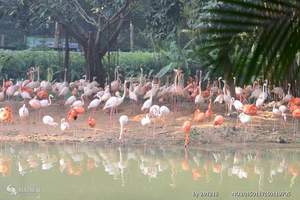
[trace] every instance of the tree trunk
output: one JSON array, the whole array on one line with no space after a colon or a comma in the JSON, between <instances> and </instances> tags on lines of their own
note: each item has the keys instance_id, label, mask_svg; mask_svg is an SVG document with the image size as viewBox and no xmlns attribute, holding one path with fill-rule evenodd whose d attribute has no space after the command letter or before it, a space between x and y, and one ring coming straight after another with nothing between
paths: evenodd
<instances>
[{"instance_id":1,"label":"tree trunk","mask_svg":"<svg viewBox=\"0 0 300 200\"><path fill-rule=\"evenodd\" d=\"M64 62L64 81L69 81L69 61L70 56L69 41L69 34L67 30L65 30L65 47Z\"/></svg>"},{"instance_id":2,"label":"tree trunk","mask_svg":"<svg viewBox=\"0 0 300 200\"><path fill-rule=\"evenodd\" d=\"M234 97L236 96L235 92L234 79L233 81L232 70L232 64L229 57L228 52L230 50L226 50L226 49L222 51L221 54L222 61L224 65L224 78L229 87L231 96Z\"/></svg>"},{"instance_id":3,"label":"tree trunk","mask_svg":"<svg viewBox=\"0 0 300 200\"><path fill-rule=\"evenodd\" d=\"M57 21L55 24L54 40L54 48L58 49L59 47L59 45L60 41L59 43L61 32L61 23L60 25Z\"/></svg>"},{"instance_id":4,"label":"tree trunk","mask_svg":"<svg viewBox=\"0 0 300 200\"><path fill-rule=\"evenodd\" d=\"M89 32L89 38L88 43L86 47L84 47L84 54L86 62L86 71L87 79L92 81L93 77L96 77L96 79L102 87L103 85L104 87L105 79L105 71L104 67L102 63L103 56L100 55L100 49L96 47L96 41L93 32Z\"/></svg>"},{"instance_id":5,"label":"tree trunk","mask_svg":"<svg viewBox=\"0 0 300 200\"><path fill-rule=\"evenodd\" d=\"M132 21L130 21L130 51L133 51L134 45L134 24L133 26Z\"/></svg>"}]
</instances>

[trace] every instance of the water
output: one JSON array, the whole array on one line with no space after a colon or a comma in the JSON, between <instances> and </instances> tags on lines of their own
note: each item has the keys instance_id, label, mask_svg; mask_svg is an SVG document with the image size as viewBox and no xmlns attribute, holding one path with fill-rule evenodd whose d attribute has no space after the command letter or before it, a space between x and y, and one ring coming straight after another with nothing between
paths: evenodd
<instances>
[{"instance_id":1,"label":"water","mask_svg":"<svg viewBox=\"0 0 300 200\"><path fill-rule=\"evenodd\" d=\"M125 147L90 145L46 145L28 144L24 145L8 144L2 144L0 155L0 200L19 199L25 200L30 199L83 200L98 199L141 199L145 200L160 199L171 199L175 200L188 199L235 199L232 192L252 191L287 192L277 194L289 196L285 197L267 198L271 199L300 199L300 181L298 176L300 168L300 149L262 149L258 148L246 149L224 149L220 150L198 149L190 149L186 152L183 148L150 146L136 147ZM214 196L209 198L202 198L204 194ZM254 199L252 198L238 198L242 199Z\"/></svg>"}]
</instances>

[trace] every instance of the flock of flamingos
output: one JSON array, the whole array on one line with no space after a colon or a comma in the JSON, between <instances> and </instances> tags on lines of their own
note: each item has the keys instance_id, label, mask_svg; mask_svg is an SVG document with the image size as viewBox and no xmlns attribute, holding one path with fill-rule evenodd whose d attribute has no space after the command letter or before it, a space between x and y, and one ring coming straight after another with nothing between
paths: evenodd
<instances>
[{"instance_id":1,"label":"flock of flamingos","mask_svg":"<svg viewBox=\"0 0 300 200\"><path fill-rule=\"evenodd\" d=\"M238 120L243 124L251 123L252 117L257 114L258 110L263 111L271 110L273 117L281 117L285 122L290 118L294 118L294 133L298 127L298 121L300 118L300 97L294 97L291 93L291 86L289 83L287 88L272 86L266 81L254 81L252 85L247 85L243 87L235 86L235 95L231 94L228 84L221 77L215 80L203 80L202 72L200 71L185 84L183 72L181 69L174 70L174 82L170 84L168 79L165 84L161 84L160 80L156 78L149 80L143 74L142 68L140 77L125 79L122 85L118 66L115 71L115 79L102 89L96 81L89 81L85 78L72 82L61 82L39 81L39 67L31 67L28 72L28 79L20 81L13 82L13 80L3 80L3 84L0 90L0 101L5 101L6 106L0 109L0 122L8 124L14 121L13 113L15 109L18 109L19 117L23 119L29 118L32 111L37 110L39 114L41 109L52 106L53 98L63 106L71 107L65 118L61 119L60 128L63 132L71 128L72 122L85 112L89 112L88 124L92 129L96 124L96 119L93 117L98 108L103 104L103 110L109 111L109 117L112 121L114 116L118 111L118 107L124 102L126 97L129 97L131 103L135 106L141 102L141 107L140 112L145 113L138 118L142 126L148 126L158 120L164 121L171 112L179 110L183 101L192 101L195 105L195 109L193 117L190 121L185 121L182 128L185 134L185 147L189 144L190 131L193 123L205 121L211 121L216 126L221 126L227 117L233 112L237 113ZM119 141L123 141L126 130L126 125L132 120L126 115L121 115L119 119L120 127ZM46 115L41 118L45 125L55 127L59 125L51 115ZM225 113L222 115L213 114L212 105L218 103L225 105ZM20 101L21 98L23 104L20 108L16 108L10 103L13 101ZM198 108L200 106L207 105L207 110L203 112ZM172 109L169 108L165 105L171 105Z\"/></svg>"},{"instance_id":2,"label":"flock of flamingos","mask_svg":"<svg viewBox=\"0 0 300 200\"><path fill-rule=\"evenodd\" d=\"M289 179L289 187L294 187L300 172L297 160L297 152L288 153L284 151L269 150L264 152L258 150L250 151L237 151L219 152L195 151L191 150L183 152L178 152L173 149L166 149L162 147L156 148L133 149L117 148L104 148L97 146L79 146L78 149L68 145L65 146L54 146L54 151L50 151L46 148L42 147L25 149L21 148L8 148L0 157L2 161L0 164L0 175L7 177L14 175L23 176L39 171L52 172L47 175L53 176L54 173L61 173L70 176L79 177L94 171L103 171L112 177L121 181L122 186L125 186L129 179L134 180L134 170L138 170L139 173L149 178L149 180L169 176L168 182L171 187L177 187L177 182L183 175L187 183L190 179L197 181L213 182L214 184L227 183L228 178L232 181L238 181L237 179L251 182L258 181L257 185L261 189L267 185L276 183ZM132 169L132 162L139 166L136 168ZM42 174L46 176L47 172ZM97 173L97 176L103 173ZM101 181L101 178L96 179Z\"/></svg>"}]
</instances>

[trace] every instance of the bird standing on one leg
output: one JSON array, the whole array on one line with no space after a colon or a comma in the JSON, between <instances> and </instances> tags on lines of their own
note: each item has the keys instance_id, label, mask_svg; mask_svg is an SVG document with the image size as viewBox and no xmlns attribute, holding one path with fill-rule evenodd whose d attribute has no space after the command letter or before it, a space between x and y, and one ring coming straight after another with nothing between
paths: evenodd
<instances>
[{"instance_id":1,"label":"bird standing on one leg","mask_svg":"<svg viewBox=\"0 0 300 200\"><path fill-rule=\"evenodd\" d=\"M189 144L190 142L190 137L191 123L190 121L185 121L182 127L183 131L184 129L185 135L185 147L186 149Z\"/></svg>"}]
</instances>

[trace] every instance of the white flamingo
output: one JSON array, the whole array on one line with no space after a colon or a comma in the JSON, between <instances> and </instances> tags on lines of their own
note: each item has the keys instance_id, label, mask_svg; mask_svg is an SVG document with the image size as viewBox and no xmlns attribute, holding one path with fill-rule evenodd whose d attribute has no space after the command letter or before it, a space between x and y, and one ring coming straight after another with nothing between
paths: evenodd
<instances>
[{"instance_id":1,"label":"white flamingo","mask_svg":"<svg viewBox=\"0 0 300 200\"><path fill-rule=\"evenodd\" d=\"M53 126L57 126L58 124L54 121L53 117L52 117L48 115L47 115L45 116L44 116L42 120L45 125Z\"/></svg>"},{"instance_id":2,"label":"white flamingo","mask_svg":"<svg viewBox=\"0 0 300 200\"><path fill-rule=\"evenodd\" d=\"M94 109L94 111L95 111L102 101L101 97L97 92L96 97L96 98L90 102L89 106L88 104L88 109Z\"/></svg>"},{"instance_id":3,"label":"white flamingo","mask_svg":"<svg viewBox=\"0 0 300 200\"><path fill-rule=\"evenodd\" d=\"M143 126L147 126L151 124L151 120L148 114L146 114L146 116L141 119L141 125Z\"/></svg>"},{"instance_id":4,"label":"white flamingo","mask_svg":"<svg viewBox=\"0 0 300 200\"><path fill-rule=\"evenodd\" d=\"M263 106L264 103L267 97L267 94L265 90L266 90L267 85L265 82L263 85L263 89L262 93L261 93L256 101L256 107L258 107L258 108Z\"/></svg>"},{"instance_id":5,"label":"white flamingo","mask_svg":"<svg viewBox=\"0 0 300 200\"><path fill-rule=\"evenodd\" d=\"M242 111L244 106L241 102L242 101L236 100L233 98L232 98L234 109L235 107L236 111L241 112Z\"/></svg>"},{"instance_id":6,"label":"white flamingo","mask_svg":"<svg viewBox=\"0 0 300 200\"><path fill-rule=\"evenodd\" d=\"M122 97L118 97L114 96L109 98L106 102L103 108L103 110L108 109L110 109L110 119L111 119L113 114L117 107L121 105L123 102L125 98L126 94L126 85L127 81L125 79L124 86L124 92Z\"/></svg>"},{"instance_id":7,"label":"white flamingo","mask_svg":"<svg viewBox=\"0 0 300 200\"><path fill-rule=\"evenodd\" d=\"M288 91L287 95L284 96L282 100L285 104L286 103L290 101L293 97L291 94L290 89L291 91L291 85L292 84L288 83Z\"/></svg>"},{"instance_id":8,"label":"white flamingo","mask_svg":"<svg viewBox=\"0 0 300 200\"><path fill-rule=\"evenodd\" d=\"M71 105L76 101L76 97L74 95L70 96L65 102L65 105Z\"/></svg>"},{"instance_id":9,"label":"white flamingo","mask_svg":"<svg viewBox=\"0 0 300 200\"><path fill-rule=\"evenodd\" d=\"M52 103L51 99L53 98L53 95L50 94L48 99L46 99L40 100L40 103L42 108L49 107Z\"/></svg>"},{"instance_id":10,"label":"white flamingo","mask_svg":"<svg viewBox=\"0 0 300 200\"><path fill-rule=\"evenodd\" d=\"M123 138L124 130L124 126L128 124L129 120L128 116L124 115L122 115L119 119L120 127L120 131L119 140L122 140Z\"/></svg>"},{"instance_id":11,"label":"white flamingo","mask_svg":"<svg viewBox=\"0 0 300 200\"><path fill-rule=\"evenodd\" d=\"M24 103L23 105L19 110L19 115L21 119L27 118L29 116L29 112L28 109Z\"/></svg>"},{"instance_id":12,"label":"white flamingo","mask_svg":"<svg viewBox=\"0 0 300 200\"><path fill-rule=\"evenodd\" d=\"M144 102L142 107L141 110L142 111L150 109L151 105L152 107L153 95L153 91L151 90L150 98L148 99ZM153 87L153 82L152 85Z\"/></svg>"},{"instance_id":13,"label":"white flamingo","mask_svg":"<svg viewBox=\"0 0 300 200\"><path fill-rule=\"evenodd\" d=\"M69 123L64 119L66 118L62 118L61 120L60 129L63 131L65 131L70 128L70 127Z\"/></svg>"},{"instance_id":14,"label":"white flamingo","mask_svg":"<svg viewBox=\"0 0 300 200\"><path fill-rule=\"evenodd\" d=\"M204 103L204 99L202 95L202 71L200 71L199 86L198 91L199 89L199 93L195 98L195 104L198 105Z\"/></svg>"},{"instance_id":15,"label":"white flamingo","mask_svg":"<svg viewBox=\"0 0 300 200\"><path fill-rule=\"evenodd\" d=\"M85 102L84 101L84 94L81 95L81 100L76 100L76 101L72 103L71 107L80 107L84 106Z\"/></svg>"}]
</instances>

